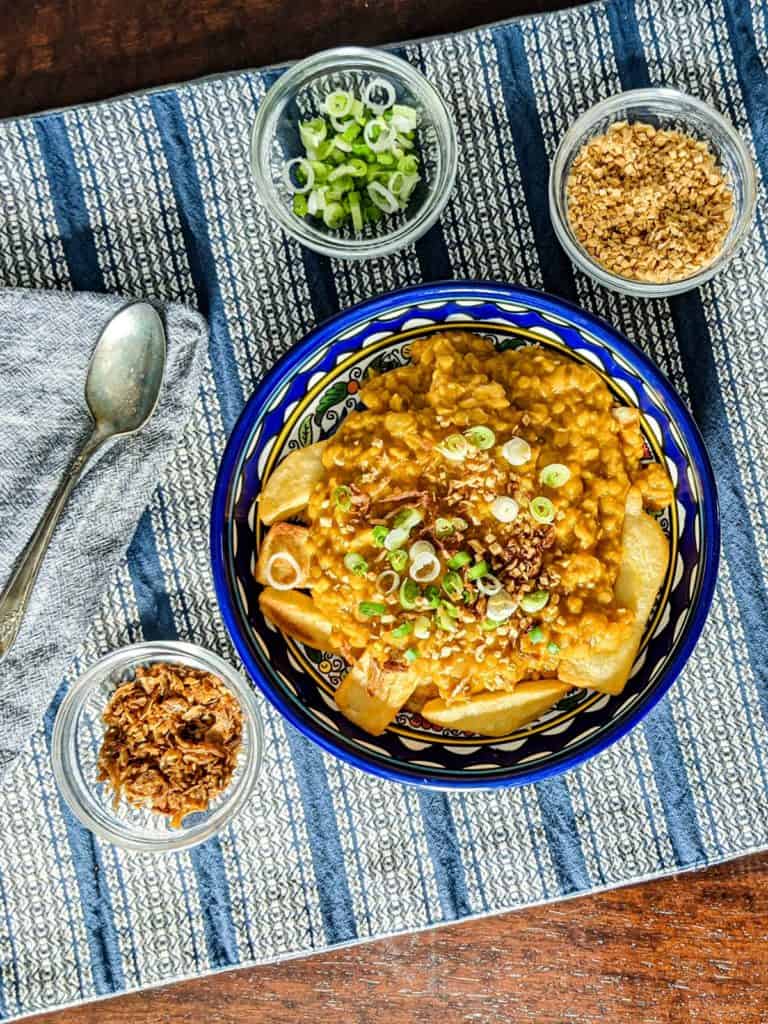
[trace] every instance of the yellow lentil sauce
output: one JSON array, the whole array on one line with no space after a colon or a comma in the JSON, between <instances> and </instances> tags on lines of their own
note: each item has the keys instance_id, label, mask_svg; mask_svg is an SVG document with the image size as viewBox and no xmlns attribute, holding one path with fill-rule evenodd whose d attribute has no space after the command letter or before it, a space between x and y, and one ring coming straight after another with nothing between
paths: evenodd
<instances>
[{"instance_id":1,"label":"yellow lentil sauce","mask_svg":"<svg viewBox=\"0 0 768 1024\"><path fill-rule=\"evenodd\" d=\"M484 338L459 330L431 335L412 344L411 364L369 379L360 392L366 409L349 414L323 452L326 478L314 491L308 509L312 600L333 625L334 644L353 660L366 648L383 666L415 668L425 687L450 701L484 690L510 689L521 680L556 676L560 656L591 641L591 650L616 650L629 633L630 613L615 604L613 590L621 557L621 537L627 491L635 483L650 508L660 508L672 501L672 485L661 466L640 464L645 452L637 410L617 406L608 388L592 368L534 344L499 352ZM403 608L398 590L381 585L380 574L391 569L391 554L380 542L403 509L417 511L419 520L399 549L406 553L418 539L432 543L441 568L429 591L422 583L414 607ZM504 622L489 621L487 596L468 572L482 560L517 607ZM436 446L478 424L491 429L494 442L484 451L470 444L464 458L452 461ZM458 551L472 559L457 570L463 593L447 595L443 582ZM520 437L530 446L530 459L513 466L504 455L504 444ZM520 510L512 522L500 522L491 510L497 497L513 498ZM543 467L565 465L571 474L561 486L551 487L540 481ZM545 496L555 508L552 523L540 522L531 515L530 501ZM519 603L528 593L546 591L546 606L529 614ZM364 559L364 571L351 572L343 560L352 553ZM379 613L363 615L360 602L374 602ZM456 520L450 533L437 530L437 522ZM408 579L408 565L399 572L400 581Z\"/></svg>"}]
</instances>

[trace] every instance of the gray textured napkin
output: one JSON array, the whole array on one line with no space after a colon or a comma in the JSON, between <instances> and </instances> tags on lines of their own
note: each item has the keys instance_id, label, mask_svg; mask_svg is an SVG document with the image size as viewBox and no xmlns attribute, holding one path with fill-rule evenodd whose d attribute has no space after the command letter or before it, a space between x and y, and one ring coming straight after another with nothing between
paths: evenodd
<instances>
[{"instance_id":1,"label":"gray textured napkin","mask_svg":"<svg viewBox=\"0 0 768 1024\"><path fill-rule=\"evenodd\" d=\"M46 557L17 641L0 664L0 773L4 771L24 744L50 702L72 656L84 636L112 568L123 553L190 412L207 344L207 324L199 314L182 306L157 304L167 330L168 358L159 404L141 433L112 441L96 456L72 494ZM83 389L89 358L103 325L129 299L88 293L43 292L0 289L0 588L4 585L57 484L91 427Z\"/></svg>"}]
</instances>

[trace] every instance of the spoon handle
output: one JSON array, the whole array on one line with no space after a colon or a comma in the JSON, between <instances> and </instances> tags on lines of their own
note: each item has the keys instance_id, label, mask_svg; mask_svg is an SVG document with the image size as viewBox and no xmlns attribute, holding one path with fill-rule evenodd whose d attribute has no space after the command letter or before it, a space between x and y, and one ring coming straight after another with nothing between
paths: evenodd
<instances>
[{"instance_id":1,"label":"spoon handle","mask_svg":"<svg viewBox=\"0 0 768 1024\"><path fill-rule=\"evenodd\" d=\"M81 476L86 464L105 439L98 430L94 430L62 478L35 530L23 551L12 575L5 588L0 595L0 661L4 657L17 637L38 574L62 511L73 488Z\"/></svg>"}]
</instances>

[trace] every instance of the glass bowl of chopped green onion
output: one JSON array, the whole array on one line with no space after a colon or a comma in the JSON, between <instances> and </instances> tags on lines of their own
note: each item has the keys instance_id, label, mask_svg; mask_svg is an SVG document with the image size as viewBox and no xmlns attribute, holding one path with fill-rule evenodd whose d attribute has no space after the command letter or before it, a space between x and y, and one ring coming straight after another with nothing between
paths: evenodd
<instances>
[{"instance_id":1,"label":"glass bowl of chopped green onion","mask_svg":"<svg viewBox=\"0 0 768 1024\"><path fill-rule=\"evenodd\" d=\"M456 133L444 100L422 74L406 62L384 51L347 47L321 52L290 67L267 93L261 103L252 129L251 169L262 200L270 215L292 236L309 248L329 256L353 259L380 257L394 252L421 237L436 222L453 188L457 162Z\"/></svg>"}]
</instances>

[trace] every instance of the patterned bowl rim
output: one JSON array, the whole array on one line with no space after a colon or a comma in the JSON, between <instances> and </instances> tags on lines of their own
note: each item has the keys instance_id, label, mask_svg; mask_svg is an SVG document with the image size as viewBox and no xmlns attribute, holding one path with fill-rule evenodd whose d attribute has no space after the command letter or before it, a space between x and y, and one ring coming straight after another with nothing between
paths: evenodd
<instances>
[{"instance_id":1,"label":"patterned bowl rim","mask_svg":"<svg viewBox=\"0 0 768 1024\"><path fill-rule=\"evenodd\" d=\"M279 359L247 401L229 437L219 467L211 505L210 553L216 597L226 628L249 675L268 700L295 728L325 751L362 770L388 780L444 790L466 790L503 788L541 781L580 765L626 735L656 706L680 674L700 636L713 599L720 557L720 516L715 478L702 436L689 411L658 367L642 350L603 319L562 298L522 286L479 281L445 281L405 287L350 306L314 328ZM430 777L425 766L417 776L412 767L387 764L348 749L318 730L314 721L297 710L271 683L250 651L231 592L226 565L226 520L234 473L253 428L273 396L308 355L364 322L406 305L410 299L415 304L444 301L524 302L586 331L626 360L664 399L669 416L683 436L701 483L702 542L700 583L693 611L676 651L654 685L628 714L604 729L577 752L556 754L550 762L510 777L453 779Z\"/></svg>"}]
</instances>

